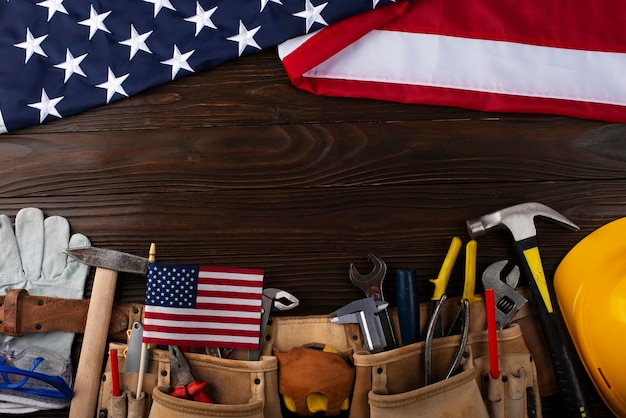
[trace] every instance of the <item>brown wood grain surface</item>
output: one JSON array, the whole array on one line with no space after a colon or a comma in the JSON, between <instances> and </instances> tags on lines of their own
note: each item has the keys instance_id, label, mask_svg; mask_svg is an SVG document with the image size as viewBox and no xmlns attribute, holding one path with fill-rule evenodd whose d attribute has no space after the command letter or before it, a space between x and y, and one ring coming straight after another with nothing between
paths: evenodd
<instances>
[{"instance_id":1,"label":"brown wood grain surface","mask_svg":"<svg viewBox=\"0 0 626 418\"><path fill-rule=\"evenodd\" d=\"M552 207L580 226L580 232L572 232L547 222L537 222L541 254L549 277L570 249L587 234L606 223L626 215L626 125L553 116L487 113L453 108L397 104L371 100L319 97L292 88L274 51L265 51L75 116L0 136L0 212L13 216L21 207L39 207L48 215L63 215L70 220L73 230L88 235L93 245L146 256L151 242L156 242L159 260L263 268L266 286L284 288L301 299L297 314L326 314L362 295L347 278L351 261L364 271L370 266L366 255L372 251L386 261L390 271L404 267L416 268L422 301L428 300L433 289L427 279L435 278L453 235L469 240L464 221L520 202L537 201ZM494 261L513 256L510 237L505 231L489 233L478 242L478 271ZM143 301L146 278L120 273L115 299L126 301ZM544 417L560 417L560 405L556 396L544 399ZM461 295L463 266L457 266L450 281L449 294ZM590 393L596 417L612 416L594 391ZM385 284L385 295L394 304L394 282L390 277ZM35 416L67 416L67 411L31 414Z\"/></svg>"}]
</instances>

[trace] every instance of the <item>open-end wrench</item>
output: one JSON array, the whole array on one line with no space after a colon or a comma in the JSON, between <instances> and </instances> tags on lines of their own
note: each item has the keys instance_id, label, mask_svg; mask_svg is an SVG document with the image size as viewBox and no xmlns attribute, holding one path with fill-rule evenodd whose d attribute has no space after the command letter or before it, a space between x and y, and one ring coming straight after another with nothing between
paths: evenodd
<instances>
[{"instance_id":1,"label":"open-end wrench","mask_svg":"<svg viewBox=\"0 0 626 418\"><path fill-rule=\"evenodd\" d=\"M376 301L384 301L383 290L383 281L387 271L387 267L384 261L376 255L369 253L368 259L374 263L374 267L372 271L366 275L361 275L353 263L349 267L349 276L352 283L365 292L366 296L371 297ZM396 348L396 341L387 309L385 308L379 312L378 316L380 319L386 343L385 350Z\"/></svg>"},{"instance_id":2,"label":"open-end wrench","mask_svg":"<svg viewBox=\"0 0 626 418\"><path fill-rule=\"evenodd\" d=\"M295 296L288 292L277 288L267 288L263 290L262 301L262 310L259 347L257 350L250 350L248 353L248 360L259 360L262 349L262 344L265 338L265 333L271 312L274 311L284 311L292 309L299 305L299 301Z\"/></svg>"},{"instance_id":3,"label":"open-end wrench","mask_svg":"<svg viewBox=\"0 0 626 418\"><path fill-rule=\"evenodd\" d=\"M482 279L484 289L493 289L496 308L496 323L497 329L502 329L507 326L517 312L527 303L527 299L520 295L515 289L518 283L520 276L520 271L517 265L510 266L509 260L502 260L492 264L483 272Z\"/></svg>"}]
</instances>

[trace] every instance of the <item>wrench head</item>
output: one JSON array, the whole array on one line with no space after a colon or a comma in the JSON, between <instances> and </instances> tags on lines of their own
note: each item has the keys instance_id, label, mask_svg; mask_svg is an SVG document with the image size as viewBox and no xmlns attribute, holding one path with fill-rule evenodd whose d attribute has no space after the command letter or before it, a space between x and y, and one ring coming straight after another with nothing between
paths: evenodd
<instances>
[{"instance_id":1,"label":"wrench head","mask_svg":"<svg viewBox=\"0 0 626 418\"><path fill-rule=\"evenodd\" d=\"M507 260L503 260L491 263L483 273L482 279L483 284L488 283L493 284L498 281L506 283L509 287L514 288L517 286L520 276L520 271L518 266ZM488 286L488 288L492 288L494 286Z\"/></svg>"},{"instance_id":2,"label":"wrench head","mask_svg":"<svg viewBox=\"0 0 626 418\"><path fill-rule=\"evenodd\" d=\"M514 290L518 282L520 274L518 266L514 265L507 260L503 260L491 264L484 272L482 277L483 287L486 289L493 289L496 308L496 321L498 329L502 329L508 325L514 316L528 301Z\"/></svg>"},{"instance_id":3,"label":"wrench head","mask_svg":"<svg viewBox=\"0 0 626 418\"><path fill-rule=\"evenodd\" d=\"M357 287L364 291L367 297L372 297L376 300L384 300L382 285L384 279L387 271L387 267L384 261L379 257L371 253L368 256L369 260L373 262L374 266L371 272L365 275L360 274L358 270L352 262L349 268L349 273L350 281Z\"/></svg>"},{"instance_id":4,"label":"wrench head","mask_svg":"<svg viewBox=\"0 0 626 418\"><path fill-rule=\"evenodd\" d=\"M261 324L260 327L260 335L259 348L256 350L250 350L248 353L248 359L252 361L260 359L262 345L270 315L272 311L284 311L292 309L299 305L299 301L295 296L284 290L275 288L263 288Z\"/></svg>"},{"instance_id":5,"label":"wrench head","mask_svg":"<svg viewBox=\"0 0 626 418\"><path fill-rule=\"evenodd\" d=\"M285 311L295 308L299 305L299 299L290 293L286 291L280 289L274 288L267 288L263 290L263 295L268 298L272 300L271 310Z\"/></svg>"}]
</instances>

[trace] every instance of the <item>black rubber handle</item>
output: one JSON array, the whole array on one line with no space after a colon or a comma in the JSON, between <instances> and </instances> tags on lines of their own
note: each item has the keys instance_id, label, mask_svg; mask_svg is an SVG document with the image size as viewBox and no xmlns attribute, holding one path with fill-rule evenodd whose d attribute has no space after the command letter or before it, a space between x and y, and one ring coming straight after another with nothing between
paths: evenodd
<instances>
[{"instance_id":1,"label":"black rubber handle","mask_svg":"<svg viewBox=\"0 0 626 418\"><path fill-rule=\"evenodd\" d=\"M537 310L545 339L547 343L556 378L563 400L566 416L574 418L592 418L592 414L583 389L586 385L586 375L583 368L558 307L552 282L546 279L540 262L536 237L516 242L515 247L522 265L522 271L527 279ZM536 275L543 276L544 281L536 280Z\"/></svg>"},{"instance_id":2,"label":"black rubber handle","mask_svg":"<svg viewBox=\"0 0 626 418\"><path fill-rule=\"evenodd\" d=\"M420 316L418 295L416 273L414 269L405 269L396 270L396 298L402 345L407 345L419 341L420 331Z\"/></svg>"}]
</instances>

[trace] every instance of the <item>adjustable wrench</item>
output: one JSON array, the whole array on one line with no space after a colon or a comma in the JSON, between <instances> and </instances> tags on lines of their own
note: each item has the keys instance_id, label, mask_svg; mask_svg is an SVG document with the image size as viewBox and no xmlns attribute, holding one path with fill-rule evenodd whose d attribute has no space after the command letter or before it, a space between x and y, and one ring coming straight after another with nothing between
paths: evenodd
<instances>
[{"instance_id":1,"label":"adjustable wrench","mask_svg":"<svg viewBox=\"0 0 626 418\"><path fill-rule=\"evenodd\" d=\"M267 288L263 290L262 301L262 310L259 347L258 350L250 350L248 353L248 360L259 360L262 348L262 344L265 338L265 334L271 311L284 311L292 309L299 305L299 300L293 295L286 291L275 288Z\"/></svg>"},{"instance_id":2,"label":"adjustable wrench","mask_svg":"<svg viewBox=\"0 0 626 418\"><path fill-rule=\"evenodd\" d=\"M502 329L507 326L517 312L529 301L514 290L517 285L520 277L520 272L519 268L516 264L511 268L506 268L509 264L508 260L503 260L494 263L487 267L482 276L482 281L484 289L493 289L496 308L496 321L497 329Z\"/></svg>"},{"instance_id":3,"label":"adjustable wrench","mask_svg":"<svg viewBox=\"0 0 626 418\"><path fill-rule=\"evenodd\" d=\"M384 261L375 255L370 253L368 259L374 263L374 267L372 271L366 275L361 275L353 263L350 265L349 274L351 282L357 287L364 291L367 297L371 297L376 301L384 301L383 292L383 281L386 275L387 267ZM385 349L391 349L396 348L396 342L388 312L386 307L377 314L380 319L386 343Z\"/></svg>"}]
</instances>

